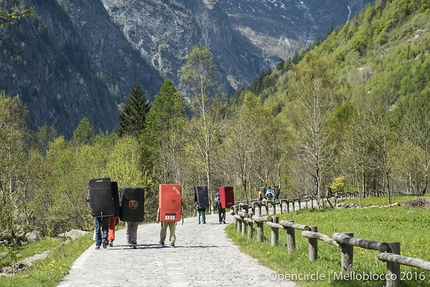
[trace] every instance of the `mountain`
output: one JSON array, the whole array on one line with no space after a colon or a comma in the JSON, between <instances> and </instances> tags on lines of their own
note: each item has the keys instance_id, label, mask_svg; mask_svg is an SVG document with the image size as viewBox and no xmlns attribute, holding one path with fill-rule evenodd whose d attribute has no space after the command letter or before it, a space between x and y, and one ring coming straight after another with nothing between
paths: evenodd
<instances>
[{"instance_id":1,"label":"mountain","mask_svg":"<svg viewBox=\"0 0 430 287\"><path fill-rule=\"evenodd\" d=\"M35 8L35 16L23 19L0 31L1 42L0 67L4 72L0 77L0 89L10 96L19 95L28 107L31 127L35 129L41 125L53 124L60 133L69 138L82 118L87 117L98 132L115 129L117 124L118 106L126 101L136 81L143 87L149 100L155 95L165 78L169 78L178 86L181 68L186 61L186 55L201 41L211 48L221 83L227 93L231 93L248 84L262 72L273 68L281 60L308 46L315 39L323 37L334 27L343 24L371 1L357 0L342 1L338 0L322 1L277 0L265 1L156 0L139 1L135 0L24 0L25 4ZM0 3L0 10L7 11L13 3L23 2L12 0Z\"/></svg>"}]
</instances>

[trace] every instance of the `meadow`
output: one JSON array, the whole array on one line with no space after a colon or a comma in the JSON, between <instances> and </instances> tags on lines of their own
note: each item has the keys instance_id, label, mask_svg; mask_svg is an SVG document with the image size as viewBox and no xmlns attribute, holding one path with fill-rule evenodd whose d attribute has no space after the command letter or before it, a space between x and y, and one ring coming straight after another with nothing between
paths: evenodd
<instances>
[{"instance_id":1,"label":"meadow","mask_svg":"<svg viewBox=\"0 0 430 287\"><path fill-rule=\"evenodd\" d=\"M239 246L242 251L257 259L260 263L273 269L279 275L273 277L273 281L282 281L286 278L292 278L300 286L376 286L385 286L386 263L378 260L376 256L379 251L365 249L358 247L354 247L353 263L351 276L341 276L341 250L322 241L318 241L318 257L316 261L308 262L308 239L301 236L301 231L296 230L296 250L289 254L287 250L286 231L279 230L279 245L272 247L270 241L270 227L264 226L265 241L260 243L239 234L232 224L226 228L228 234L235 244ZM277 214L281 220L292 220L300 224L318 227L318 231L331 237L335 233L352 232L354 237L381 242L400 242L401 250L401 255L430 261L430 237L429 210L421 208L407 208L404 203L409 197L398 197L394 200L399 202L399 206L387 207L380 207L374 206L386 202L385 198L371 198L363 200L363 206L373 206L368 208L318 209L305 209L287 214ZM430 286L430 272L418 268L401 265L401 286ZM352 199L345 202L358 204L357 200Z\"/></svg>"},{"instance_id":2,"label":"meadow","mask_svg":"<svg viewBox=\"0 0 430 287\"><path fill-rule=\"evenodd\" d=\"M91 235L86 235L74 240L65 241L62 239L44 238L24 246L19 252L19 257L23 260L30 257L51 250L45 258L33 261L32 266L24 271L11 276L4 276L0 277L0 287L13 287L17 286L24 287L42 287L57 286L59 282L63 279L70 269L74 261L87 249L94 243Z\"/></svg>"}]
</instances>

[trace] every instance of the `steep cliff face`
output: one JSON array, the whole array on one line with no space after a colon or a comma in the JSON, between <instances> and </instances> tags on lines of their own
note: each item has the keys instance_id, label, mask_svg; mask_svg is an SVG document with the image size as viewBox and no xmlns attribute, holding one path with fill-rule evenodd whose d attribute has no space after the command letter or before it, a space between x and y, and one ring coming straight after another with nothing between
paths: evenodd
<instances>
[{"instance_id":1,"label":"steep cliff face","mask_svg":"<svg viewBox=\"0 0 430 287\"><path fill-rule=\"evenodd\" d=\"M263 50L265 56L275 55L284 59L293 56L296 51L305 47L314 40L320 38L325 37L332 28L343 24L364 8L368 3L372 3L374 0L272 0L268 1L260 0L219 0L218 3L221 9L227 13L232 27L239 31L255 45Z\"/></svg>"},{"instance_id":2,"label":"steep cliff face","mask_svg":"<svg viewBox=\"0 0 430 287\"><path fill-rule=\"evenodd\" d=\"M178 87L181 67L185 64L187 55L197 43L202 42L211 48L222 86L230 93L247 84L263 71L275 66L280 60L293 55L296 51L307 46L311 41L324 35L333 27L344 23L372 0L237 0L233 1L217 0L25 0L26 5L34 6L36 12L33 18L21 20L0 32L1 40L0 68L5 72L0 75L0 90L4 90L9 95L20 95L29 108L31 125L34 129L43 124L54 124L59 132L69 137L83 117L87 117L99 132L116 128L119 104L125 102L136 81L140 83L150 101L158 91L164 78L169 78ZM7 7L2 2L0 9Z\"/></svg>"},{"instance_id":3,"label":"steep cliff face","mask_svg":"<svg viewBox=\"0 0 430 287\"><path fill-rule=\"evenodd\" d=\"M270 68L263 60L261 49L255 46L231 27L227 15L216 5L202 1L191 1L187 0L177 1L157 0L137 1L115 0L101 0L106 10L132 46L164 76L170 78L177 86L181 68L185 64L187 54L200 42L210 46L220 74L220 80L227 91L231 92L240 85L246 84L263 69Z\"/></svg>"},{"instance_id":4,"label":"steep cliff face","mask_svg":"<svg viewBox=\"0 0 430 287\"><path fill-rule=\"evenodd\" d=\"M77 32L65 13L54 1L45 0L43 4L33 3L38 12L37 17L20 21L1 31L1 43L0 68L3 72L0 76L0 89L12 96L19 95L28 107L31 127L36 128L42 125L54 125L58 131L69 137L83 116L87 116L96 128L103 131L115 125L116 119L109 115L117 113L115 101L102 81L92 73L89 66L90 60Z\"/></svg>"}]
</instances>

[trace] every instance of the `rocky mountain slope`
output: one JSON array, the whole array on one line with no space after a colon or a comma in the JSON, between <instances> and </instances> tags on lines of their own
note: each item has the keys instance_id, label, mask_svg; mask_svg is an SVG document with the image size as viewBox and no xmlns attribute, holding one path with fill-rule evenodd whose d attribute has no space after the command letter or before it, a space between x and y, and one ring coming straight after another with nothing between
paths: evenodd
<instances>
[{"instance_id":1,"label":"rocky mountain slope","mask_svg":"<svg viewBox=\"0 0 430 287\"><path fill-rule=\"evenodd\" d=\"M36 11L34 17L22 20L0 32L1 41L0 68L5 72L0 75L0 89L10 96L19 95L29 108L31 125L34 129L43 124L53 124L59 132L69 137L83 117L87 117L98 132L116 128L118 105L126 101L136 81L140 83L150 101L157 92L165 78L169 78L178 86L181 68L186 61L186 56L197 43L202 42L211 48L220 78L220 82L229 94L246 85L263 71L273 67L281 60L294 54L297 50L305 47L313 40L324 36L334 26L343 24L372 0L323 0L237 0L233 1L189 0L25 0L25 4L33 6ZM0 9L9 9L3 1Z\"/></svg>"}]
</instances>

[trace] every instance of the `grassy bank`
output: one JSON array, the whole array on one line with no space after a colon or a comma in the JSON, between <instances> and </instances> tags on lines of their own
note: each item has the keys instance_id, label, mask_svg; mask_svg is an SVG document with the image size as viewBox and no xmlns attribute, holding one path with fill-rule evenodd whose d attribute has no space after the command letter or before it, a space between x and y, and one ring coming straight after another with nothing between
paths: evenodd
<instances>
[{"instance_id":1,"label":"grassy bank","mask_svg":"<svg viewBox=\"0 0 430 287\"><path fill-rule=\"evenodd\" d=\"M31 267L24 272L11 276L6 276L0 277L0 287L13 287L17 286L24 287L42 287L57 286L70 269L73 263L88 247L94 243L91 235L86 235L72 241L65 242L59 239L54 239L46 238L32 243L24 247L20 252L22 259L27 258L36 254L44 253L43 252L51 249L51 252L43 259L34 261Z\"/></svg>"},{"instance_id":2,"label":"grassy bank","mask_svg":"<svg viewBox=\"0 0 430 287\"><path fill-rule=\"evenodd\" d=\"M296 231L296 251L290 254L286 251L286 231L279 231L279 245L273 248L270 243L270 229L265 227L265 242L257 243L255 239L248 240L246 236L239 235L232 224L227 229L227 233L236 244L240 246L242 251L258 259L261 264L269 267L276 271L280 277L276 278L281 280L285 277L301 277L296 281L299 286L385 286L385 280L374 279L366 280L365 276L377 276L386 274L386 263L379 261L376 256L378 251L363 249L359 247L354 247L353 270L356 276L352 278L341 277L341 251L337 248L322 241L318 241L318 259L311 263L308 259L308 243L307 238L302 237L300 231ZM281 220L292 220L300 224L318 227L318 232L331 236L337 232L352 232L354 237L383 242L400 242L402 255L430 261L430 243L429 210L415 208L413 209L400 206L380 208L376 207L361 209L346 209L304 210L282 215L278 215ZM415 268L401 265L401 286L430 286L430 272ZM377 200L369 198L364 204L378 204ZM395 198L396 201L403 202L406 198ZM352 199L347 201L354 203Z\"/></svg>"}]
</instances>

